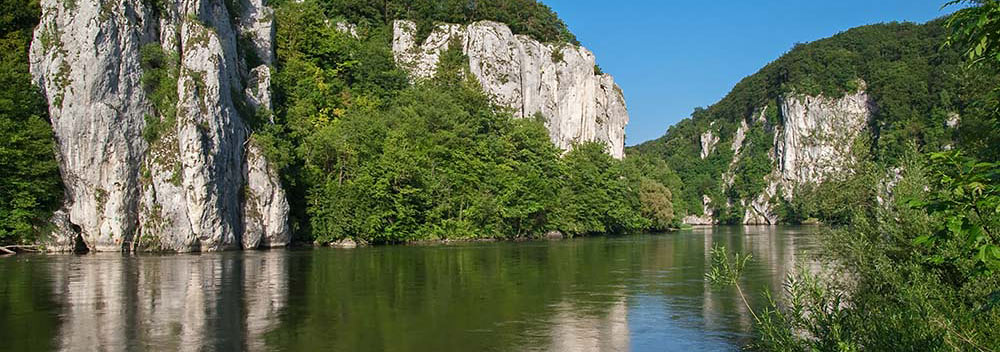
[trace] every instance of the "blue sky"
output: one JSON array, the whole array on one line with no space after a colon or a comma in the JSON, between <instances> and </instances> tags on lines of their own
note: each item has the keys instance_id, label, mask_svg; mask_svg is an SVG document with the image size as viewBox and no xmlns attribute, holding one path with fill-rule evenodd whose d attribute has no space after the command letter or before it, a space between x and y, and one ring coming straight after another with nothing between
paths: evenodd
<instances>
[{"instance_id":1,"label":"blue sky","mask_svg":"<svg viewBox=\"0 0 1000 352\"><path fill-rule=\"evenodd\" d=\"M618 84L624 89L631 119L627 129L627 145L633 145L662 136L669 126L689 116L695 107L711 105L719 100L741 79L754 73L789 50L796 43L821 39L860 25L896 21L924 22L945 15L950 9L942 11L941 6L947 0L721 0L681 1L631 0L541 0L556 11L587 48L594 52L603 71L614 75Z\"/></svg>"}]
</instances>

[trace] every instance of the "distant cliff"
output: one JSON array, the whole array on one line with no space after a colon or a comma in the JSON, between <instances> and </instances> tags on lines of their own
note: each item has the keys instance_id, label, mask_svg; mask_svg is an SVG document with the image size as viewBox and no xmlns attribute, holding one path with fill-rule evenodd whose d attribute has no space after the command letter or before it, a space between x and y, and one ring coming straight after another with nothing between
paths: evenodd
<instances>
[{"instance_id":1,"label":"distant cliff","mask_svg":"<svg viewBox=\"0 0 1000 352\"><path fill-rule=\"evenodd\" d=\"M32 72L47 98L66 190L66 206L53 217L58 229L49 241L53 250L69 250L79 244L98 251L142 250L197 251L284 246L289 238L287 201L277 175L256 147L248 126L257 109L270 108L269 65L273 59L273 12L259 0L228 1L196 0L171 0L156 2L135 0L91 1L42 0L42 18L31 47Z\"/></svg>"},{"instance_id":2,"label":"distant cliff","mask_svg":"<svg viewBox=\"0 0 1000 352\"><path fill-rule=\"evenodd\" d=\"M977 138L962 138L983 134L975 127L990 114L976 106L997 80L994 74L966 70L958 49L940 47L947 32L938 20L926 24L896 23L859 27L817 42L802 44L736 85L724 99L707 108L695 110L691 117L671 127L664 137L629 149L628 154L642 154L664 159L680 175L685 187L673 201L688 224L738 223L743 224L771 224L800 221L821 215L802 205L808 201L820 202L814 191L831 180L850 175L858 165L870 162L892 171L909 150L937 151L968 143L966 150L982 150Z\"/></svg>"},{"instance_id":3,"label":"distant cliff","mask_svg":"<svg viewBox=\"0 0 1000 352\"><path fill-rule=\"evenodd\" d=\"M615 84L612 76L597 71L593 54L585 48L566 43L558 44L543 43L524 35L516 35L504 24L488 21L477 22L467 25L438 25L423 42L417 39L417 25L413 22L400 20L394 22L393 51L398 63L409 71L414 78L433 77L440 55L455 38L461 43L463 52L468 56L471 70L487 93L493 96L497 103L513 108L516 117L532 117L540 113L545 119L552 141L561 148L569 150L575 142L598 141L607 145L612 156L622 158L624 154L625 128L629 118L622 89Z\"/></svg>"}]
</instances>

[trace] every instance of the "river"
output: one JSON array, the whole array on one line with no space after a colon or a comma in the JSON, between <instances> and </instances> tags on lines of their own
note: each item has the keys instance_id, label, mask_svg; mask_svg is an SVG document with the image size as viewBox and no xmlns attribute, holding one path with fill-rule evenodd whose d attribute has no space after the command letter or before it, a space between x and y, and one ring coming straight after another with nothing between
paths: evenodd
<instances>
[{"instance_id":1,"label":"river","mask_svg":"<svg viewBox=\"0 0 1000 352\"><path fill-rule=\"evenodd\" d=\"M752 304L763 306L762 289L779 290L785 274L817 246L816 228L722 226L662 234L585 238L556 241L478 243L429 246L382 246L352 249L281 250L171 255L25 255L0 258L0 350L100 350L455 351L711 351L737 350L749 341L752 319L733 289L715 289L703 280L712 246L719 243L755 255L745 278Z\"/></svg>"}]
</instances>

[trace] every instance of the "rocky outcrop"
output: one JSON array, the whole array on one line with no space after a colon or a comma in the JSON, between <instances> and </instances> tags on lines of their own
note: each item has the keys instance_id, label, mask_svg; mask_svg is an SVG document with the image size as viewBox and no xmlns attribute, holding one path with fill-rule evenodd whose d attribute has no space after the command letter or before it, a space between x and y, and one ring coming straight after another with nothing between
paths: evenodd
<instances>
[{"instance_id":1,"label":"rocky outcrop","mask_svg":"<svg viewBox=\"0 0 1000 352\"><path fill-rule=\"evenodd\" d=\"M874 111L874 106L868 94L863 89L839 98L832 98L799 94L788 94L778 99L781 121L777 126L770 126L767 119L768 107L763 107L746 119L741 120L732 136L730 147L733 152L733 157L726 172L721 175L723 193L733 187L738 164L744 156L747 134L754 128L761 128L774 133L773 144L768 155L772 164L771 172L765 176L766 187L759 194L749 199L728 199L726 204L731 207L737 202L743 209L743 223L749 225L773 225L779 222L773 202L778 196L790 201L795 195L795 189L801 185L822 183L832 174L850 171L849 166L853 163L852 148L855 142L865 131ZM705 158L713 151L719 139L711 127L701 137L701 158ZM716 219L706 216L689 216L683 220L689 224L699 224L710 223ZM703 196L704 214L711 214L708 197Z\"/></svg>"},{"instance_id":2,"label":"rocky outcrop","mask_svg":"<svg viewBox=\"0 0 1000 352\"><path fill-rule=\"evenodd\" d=\"M702 203L703 211L702 215L689 215L682 219L682 223L689 225L712 225L716 222L713 216L713 214L710 204L711 206L712 199L706 195L702 195Z\"/></svg>"},{"instance_id":3,"label":"rocky outcrop","mask_svg":"<svg viewBox=\"0 0 1000 352\"><path fill-rule=\"evenodd\" d=\"M32 74L49 99L49 108L58 148L58 157L66 189L65 220L87 247L99 251L143 250L204 251L284 245L288 240L287 201L272 169L249 141L248 122L255 114L254 107L270 107L269 66L273 58L273 14L260 0L243 0L236 3L217 0L169 0L156 3L138 0L42 0L43 15L30 50ZM158 47L167 58L167 71L176 74L176 104L156 109L144 80L143 56L155 52ZM55 250L66 250L67 239L58 239ZM59 230L56 236L74 236Z\"/></svg>"},{"instance_id":4,"label":"rocky outcrop","mask_svg":"<svg viewBox=\"0 0 1000 352\"><path fill-rule=\"evenodd\" d=\"M795 185L822 182L828 174L843 171L852 159L852 146L867 126L873 112L873 104L867 93L862 90L836 99L795 94L784 97L781 102L782 126L776 137L775 150L776 174L785 194L790 196Z\"/></svg>"},{"instance_id":5,"label":"rocky outcrop","mask_svg":"<svg viewBox=\"0 0 1000 352\"><path fill-rule=\"evenodd\" d=\"M408 21L396 21L394 25L393 50L397 62L408 70L413 77L419 79L433 76L440 56L454 40L461 43L463 52L468 56L471 72L498 104L512 108L516 117L532 117L539 113L544 117L553 142L564 150L579 142L598 141L607 144L611 155L617 158L624 157L625 127L629 119L622 90L614 82L611 75L596 73L594 55L585 48L566 44L541 43L525 35L514 35L505 24L484 21L466 25L440 25L422 42L418 41L416 24Z\"/></svg>"},{"instance_id":6,"label":"rocky outcrop","mask_svg":"<svg viewBox=\"0 0 1000 352\"><path fill-rule=\"evenodd\" d=\"M744 224L772 224L779 222L772 201L779 195L790 201L799 185L823 183L830 174L850 171L848 166L853 162L852 147L866 129L874 111L874 106L868 94L863 89L836 99L819 96L815 97L801 94L789 94L780 99L782 121L774 137L774 146L770 155L774 168L766 178L768 184L762 193L751 200L741 200L745 205Z\"/></svg>"},{"instance_id":7,"label":"rocky outcrop","mask_svg":"<svg viewBox=\"0 0 1000 352\"><path fill-rule=\"evenodd\" d=\"M704 159L711 155L714 150L716 145L719 141L719 137L714 134L712 130L708 130L700 136L701 145L700 154L700 158Z\"/></svg>"}]
</instances>

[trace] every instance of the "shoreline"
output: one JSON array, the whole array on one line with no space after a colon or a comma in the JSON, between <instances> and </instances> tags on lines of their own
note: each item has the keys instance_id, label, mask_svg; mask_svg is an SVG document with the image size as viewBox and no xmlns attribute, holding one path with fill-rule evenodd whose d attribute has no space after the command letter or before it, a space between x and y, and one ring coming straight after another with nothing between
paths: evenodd
<instances>
[{"instance_id":1,"label":"shoreline","mask_svg":"<svg viewBox=\"0 0 1000 352\"><path fill-rule=\"evenodd\" d=\"M259 252L286 250L308 250L324 248L337 249L352 249L366 247L426 247L456 245L478 243L499 243L504 242L515 243L560 241L581 238L614 237L629 236L645 234L651 235L676 233L688 228L681 227L662 231L647 231L624 235L606 234L568 236L561 233L551 233L538 237L496 238L427 239L415 240L397 243L375 243L357 242L352 239L344 239L328 243L319 243L312 241L294 240L285 246L277 247L246 249L230 249L218 251L198 251L184 252L162 251L142 251L136 252L114 251L106 251L102 252L89 250L84 252L64 251L48 251L43 244L0 246L0 248L33 248L33 250L13 253L0 253L0 258L28 255L83 255L116 253L131 256L200 254L237 252Z\"/></svg>"}]
</instances>

